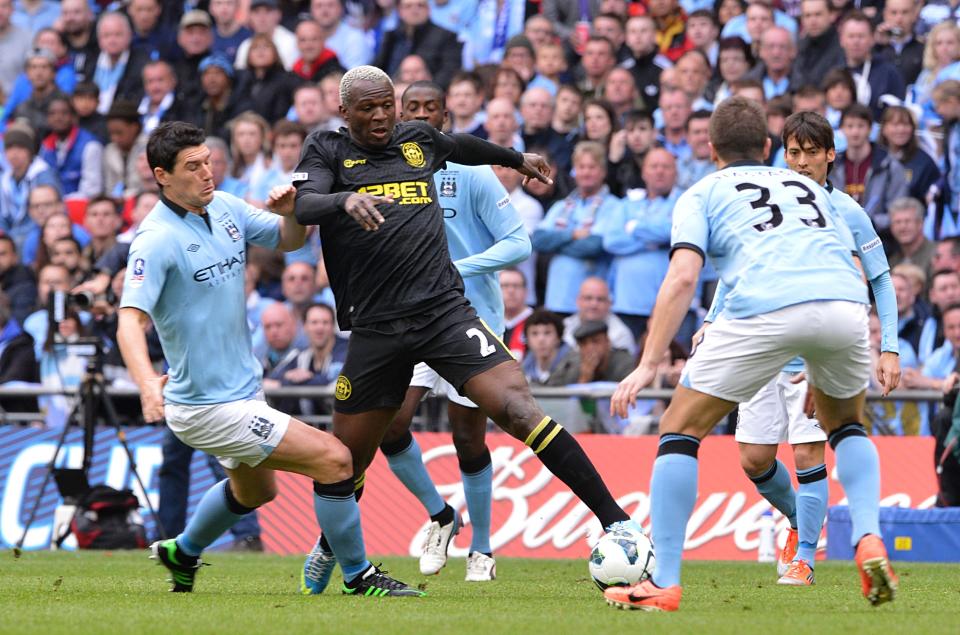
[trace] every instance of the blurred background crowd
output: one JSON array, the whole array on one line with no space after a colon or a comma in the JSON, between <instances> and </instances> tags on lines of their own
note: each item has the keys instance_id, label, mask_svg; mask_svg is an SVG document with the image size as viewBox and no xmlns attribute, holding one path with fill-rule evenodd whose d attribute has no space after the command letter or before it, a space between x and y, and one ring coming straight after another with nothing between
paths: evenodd
<instances>
[{"instance_id":1,"label":"blurred background crowd","mask_svg":"<svg viewBox=\"0 0 960 635\"><path fill-rule=\"evenodd\" d=\"M244 0L177 1L0 0L0 290L0 381L74 387L82 379L87 361L69 343L90 336L103 343L105 375L114 386L130 385L116 346L116 309L128 247L138 225L158 201L158 189L145 159L146 136L163 120L185 120L206 129L216 186L261 207L271 186L290 182L306 137L315 130L339 130L339 80L346 68L373 63L394 77L398 97L411 81L434 80L447 91L448 129L549 157L555 184L521 184L518 173L496 169L534 244L529 260L500 274L508 329L504 337L533 384L560 386L618 381L631 370L642 347L646 324L667 267L673 205L683 191L712 170L707 127L713 106L733 94L763 103L773 144L770 165L785 166L779 135L786 116L801 109L821 112L833 124L838 154L829 179L864 206L880 233L893 270L900 319L902 387L951 392L957 383L960 314L960 2L952 0ZM329 385L338 376L348 336L337 328L320 242L314 232L302 250L285 255L250 247L246 272L248 317L256 353L263 362L266 387ZM716 285L709 267L683 328L662 367L659 387L674 386ZM870 407L875 433L930 434L931 405L885 401ZM64 397L0 398L4 410L42 412L47 426L62 426L71 405ZM325 399L285 397L279 407L296 415L329 413ZM52 291L74 293L63 315L51 320ZM654 422L664 404L650 401L640 413ZM161 368L164 353L154 336L150 354ZM139 404L133 399L121 410L135 420ZM879 350L879 326L874 318L874 349Z\"/></svg>"}]
</instances>

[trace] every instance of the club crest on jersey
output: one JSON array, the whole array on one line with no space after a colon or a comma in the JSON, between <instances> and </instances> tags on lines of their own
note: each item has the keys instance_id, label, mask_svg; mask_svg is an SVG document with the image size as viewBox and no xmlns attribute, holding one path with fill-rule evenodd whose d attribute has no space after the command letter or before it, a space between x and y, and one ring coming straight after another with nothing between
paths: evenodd
<instances>
[{"instance_id":1,"label":"club crest on jersey","mask_svg":"<svg viewBox=\"0 0 960 635\"><path fill-rule=\"evenodd\" d=\"M401 145L401 152L404 158L409 165L415 168L420 168L425 166L425 160L423 152L418 144L414 142L406 142Z\"/></svg>"},{"instance_id":2,"label":"club crest on jersey","mask_svg":"<svg viewBox=\"0 0 960 635\"><path fill-rule=\"evenodd\" d=\"M242 239L241 233L238 228L230 218L226 218L221 220L222 225L225 229L234 243Z\"/></svg>"},{"instance_id":3,"label":"club crest on jersey","mask_svg":"<svg viewBox=\"0 0 960 635\"><path fill-rule=\"evenodd\" d=\"M352 395L352 389L351 382L342 374L338 376L335 387L335 398L340 401L345 401Z\"/></svg>"},{"instance_id":4,"label":"club crest on jersey","mask_svg":"<svg viewBox=\"0 0 960 635\"><path fill-rule=\"evenodd\" d=\"M439 195L442 197L456 197L457 193L457 187L456 178L451 176L452 177L442 177L439 190Z\"/></svg>"}]
</instances>

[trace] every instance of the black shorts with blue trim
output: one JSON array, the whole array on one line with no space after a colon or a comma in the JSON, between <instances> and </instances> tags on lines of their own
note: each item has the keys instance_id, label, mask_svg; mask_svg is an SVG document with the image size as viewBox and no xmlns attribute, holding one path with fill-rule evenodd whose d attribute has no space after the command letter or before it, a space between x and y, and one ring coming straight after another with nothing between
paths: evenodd
<instances>
[{"instance_id":1,"label":"black shorts with blue trim","mask_svg":"<svg viewBox=\"0 0 960 635\"><path fill-rule=\"evenodd\" d=\"M462 295L457 294L419 314L354 328L351 332L346 359L335 387L335 410L340 413L353 414L384 408L400 408L411 380L415 363L425 362L462 395L464 386L472 377L514 358L502 342L478 316L475 310Z\"/></svg>"}]
</instances>

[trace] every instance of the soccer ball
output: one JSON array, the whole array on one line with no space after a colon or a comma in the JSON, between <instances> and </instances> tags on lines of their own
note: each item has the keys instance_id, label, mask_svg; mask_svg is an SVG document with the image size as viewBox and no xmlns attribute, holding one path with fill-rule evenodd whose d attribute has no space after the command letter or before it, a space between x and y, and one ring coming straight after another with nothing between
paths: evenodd
<instances>
[{"instance_id":1,"label":"soccer ball","mask_svg":"<svg viewBox=\"0 0 960 635\"><path fill-rule=\"evenodd\" d=\"M626 530L617 530L603 535L594 546L588 564L590 575L597 586L602 590L610 586L629 586L650 578L655 568L655 557L653 545L649 537L642 533Z\"/></svg>"}]
</instances>

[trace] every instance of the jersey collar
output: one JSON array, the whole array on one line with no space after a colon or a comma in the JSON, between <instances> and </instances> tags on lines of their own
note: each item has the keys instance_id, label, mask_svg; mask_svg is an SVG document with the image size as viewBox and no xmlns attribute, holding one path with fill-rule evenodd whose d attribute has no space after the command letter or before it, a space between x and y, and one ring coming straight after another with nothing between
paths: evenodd
<instances>
[{"instance_id":1,"label":"jersey collar","mask_svg":"<svg viewBox=\"0 0 960 635\"><path fill-rule=\"evenodd\" d=\"M762 167L766 165L762 162L750 159L744 159L727 164L723 169L734 168L738 167L751 166L758 166Z\"/></svg>"},{"instance_id":2,"label":"jersey collar","mask_svg":"<svg viewBox=\"0 0 960 635\"><path fill-rule=\"evenodd\" d=\"M832 193L834 189L834 187L828 178L825 183L824 187L828 193Z\"/></svg>"},{"instance_id":3,"label":"jersey collar","mask_svg":"<svg viewBox=\"0 0 960 635\"><path fill-rule=\"evenodd\" d=\"M180 217L180 218L185 219L190 212L190 211L167 198L161 190L159 198L164 205L165 205ZM204 213L199 215L205 222L208 228L212 230L208 213L204 209Z\"/></svg>"}]
</instances>

